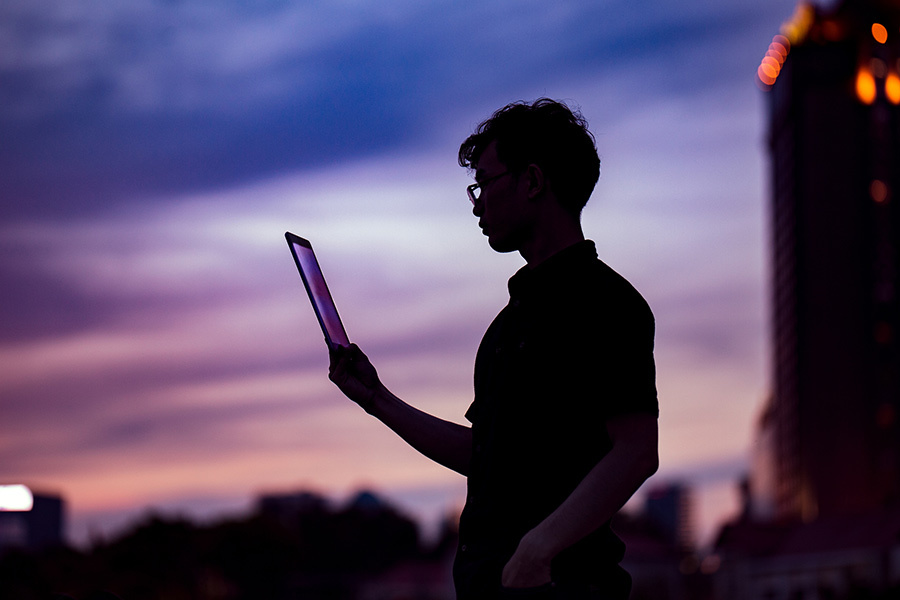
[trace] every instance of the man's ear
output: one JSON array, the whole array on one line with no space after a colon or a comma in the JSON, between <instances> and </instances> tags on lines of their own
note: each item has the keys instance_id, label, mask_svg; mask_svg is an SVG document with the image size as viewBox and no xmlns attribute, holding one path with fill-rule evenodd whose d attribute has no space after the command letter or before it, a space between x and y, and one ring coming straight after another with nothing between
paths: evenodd
<instances>
[{"instance_id":1,"label":"man's ear","mask_svg":"<svg viewBox=\"0 0 900 600\"><path fill-rule=\"evenodd\" d=\"M526 174L528 185L528 199L534 199L541 195L545 191L546 181L542 170L537 164L531 163L526 170Z\"/></svg>"}]
</instances>

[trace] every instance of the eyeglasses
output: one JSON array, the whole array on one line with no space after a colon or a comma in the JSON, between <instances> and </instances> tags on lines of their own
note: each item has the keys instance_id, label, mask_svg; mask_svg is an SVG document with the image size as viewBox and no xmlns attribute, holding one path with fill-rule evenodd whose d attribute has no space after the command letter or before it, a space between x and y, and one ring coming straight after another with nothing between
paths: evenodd
<instances>
[{"instance_id":1,"label":"eyeglasses","mask_svg":"<svg viewBox=\"0 0 900 600\"><path fill-rule=\"evenodd\" d=\"M470 200L473 205L479 200L482 194L483 187L487 184L504 176L510 174L510 171L506 171L499 174L482 180L482 181L467 186L467 194Z\"/></svg>"}]
</instances>

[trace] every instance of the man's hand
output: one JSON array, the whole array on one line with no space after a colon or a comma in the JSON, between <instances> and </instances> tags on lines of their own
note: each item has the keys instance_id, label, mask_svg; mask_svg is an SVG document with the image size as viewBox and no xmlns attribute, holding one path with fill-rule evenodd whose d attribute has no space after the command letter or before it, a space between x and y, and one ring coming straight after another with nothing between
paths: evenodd
<instances>
[{"instance_id":1,"label":"man's hand","mask_svg":"<svg viewBox=\"0 0 900 600\"><path fill-rule=\"evenodd\" d=\"M536 538L533 530L523 537L513 555L503 569L501 580L502 586L508 588L522 588L540 586L551 582L551 561L552 557L546 556L543 545Z\"/></svg>"},{"instance_id":2,"label":"man's hand","mask_svg":"<svg viewBox=\"0 0 900 600\"><path fill-rule=\"evenodd\" d=\"M429 415L407 404L393 394L382 384L375 369L365 355L354 343L347 347L339 347L330 351L329 377L347 397L357 403L368 413L380 420L414 448L429 458L463 475L467 476L472 454L472 434L470 428Z\"/></svg>"},{"instance_id":3,"label":"man's hand","mask_svg":"<svg viewBox=\"0 0 900 600\"><path fill-rule=\"evenodd\" d=\"M345 395L366 410L370 410L375 394L383 387L378 377L376 370L356 344L352 344L348 347L339 346L330 351L329 379L336 384Z\"/></svg>"}]
</instances>

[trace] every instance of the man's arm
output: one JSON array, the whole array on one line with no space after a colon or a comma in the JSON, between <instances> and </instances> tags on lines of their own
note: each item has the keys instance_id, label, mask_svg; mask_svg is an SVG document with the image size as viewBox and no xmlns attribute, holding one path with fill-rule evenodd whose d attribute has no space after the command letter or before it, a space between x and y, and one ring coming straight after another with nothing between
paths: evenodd
<instances>
[{"instance_id":1,"label":"man's arm","mask_svg":"<svg viewBox=\"0 0 900 600\"><path fill-rule=\"evenodd\" d=\"M330 353L329 377L345 395L381 421L414 448L427 457L463 475L468 474L472 453L472 434L470 428L432 416L407 404L392 393L382 384L375 369L359 348L354 344L347 348L340 347Z\"/></svg>"},{"instance_id":2,"label":"man's arm","mask_svg":"<svg viewBox=\"0 0 900 600\"><path fill-rule=\"evenodd\" d=\"M502 582L505 587L527 587L540 585L550 581L550 563L557 554L594 531L611 518L658 467L658 436L657 417L647 414L632 414L615 417L607 421L607 428L613 444L612 448L585 477L565 501L550 515L522 538L514 554L503 570Z\"/></svg>"}]
</instances>

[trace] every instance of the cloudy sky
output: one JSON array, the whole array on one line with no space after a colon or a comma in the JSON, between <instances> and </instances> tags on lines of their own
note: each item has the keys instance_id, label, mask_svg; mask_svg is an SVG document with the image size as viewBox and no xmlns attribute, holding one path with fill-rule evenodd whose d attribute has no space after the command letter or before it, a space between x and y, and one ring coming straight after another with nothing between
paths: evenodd
<instances>
[{"instance_id":1,"label":"cloudy sky","mask_svg":"<svg viewBox=\"0 0 900 600\"><path fill-rule=\"evenodd\" d=\"M109 531L151 508L206 518L247 507L258 493L311 488L338 499L363 486L379 491L424 518L460 507L465 482L421 457L340 395L327 380L327 352L282 235L288 229L312 240L351 338L365 349L392 391L423 409L460 423L471 398L471 362L483 331L506 300L506 280L522 263L520 256L493 254L477 227L463 188L472 180L456 163L456 149L477 123L506 102L550 95L581 109L595 134L604 170L583 222L605 261L636 284L656 312L662 464L656 482L682 478L695 485L705 528L734 509L733 482L746 466L757 412L767 392L765 97L755 85L755 70L778 26L794 12L794 0L648 0L337 1L107 0L7 0L0 5L0 473L0 483L22 483L66 497L74 540Z\"/></svg>"}]
</instances>

